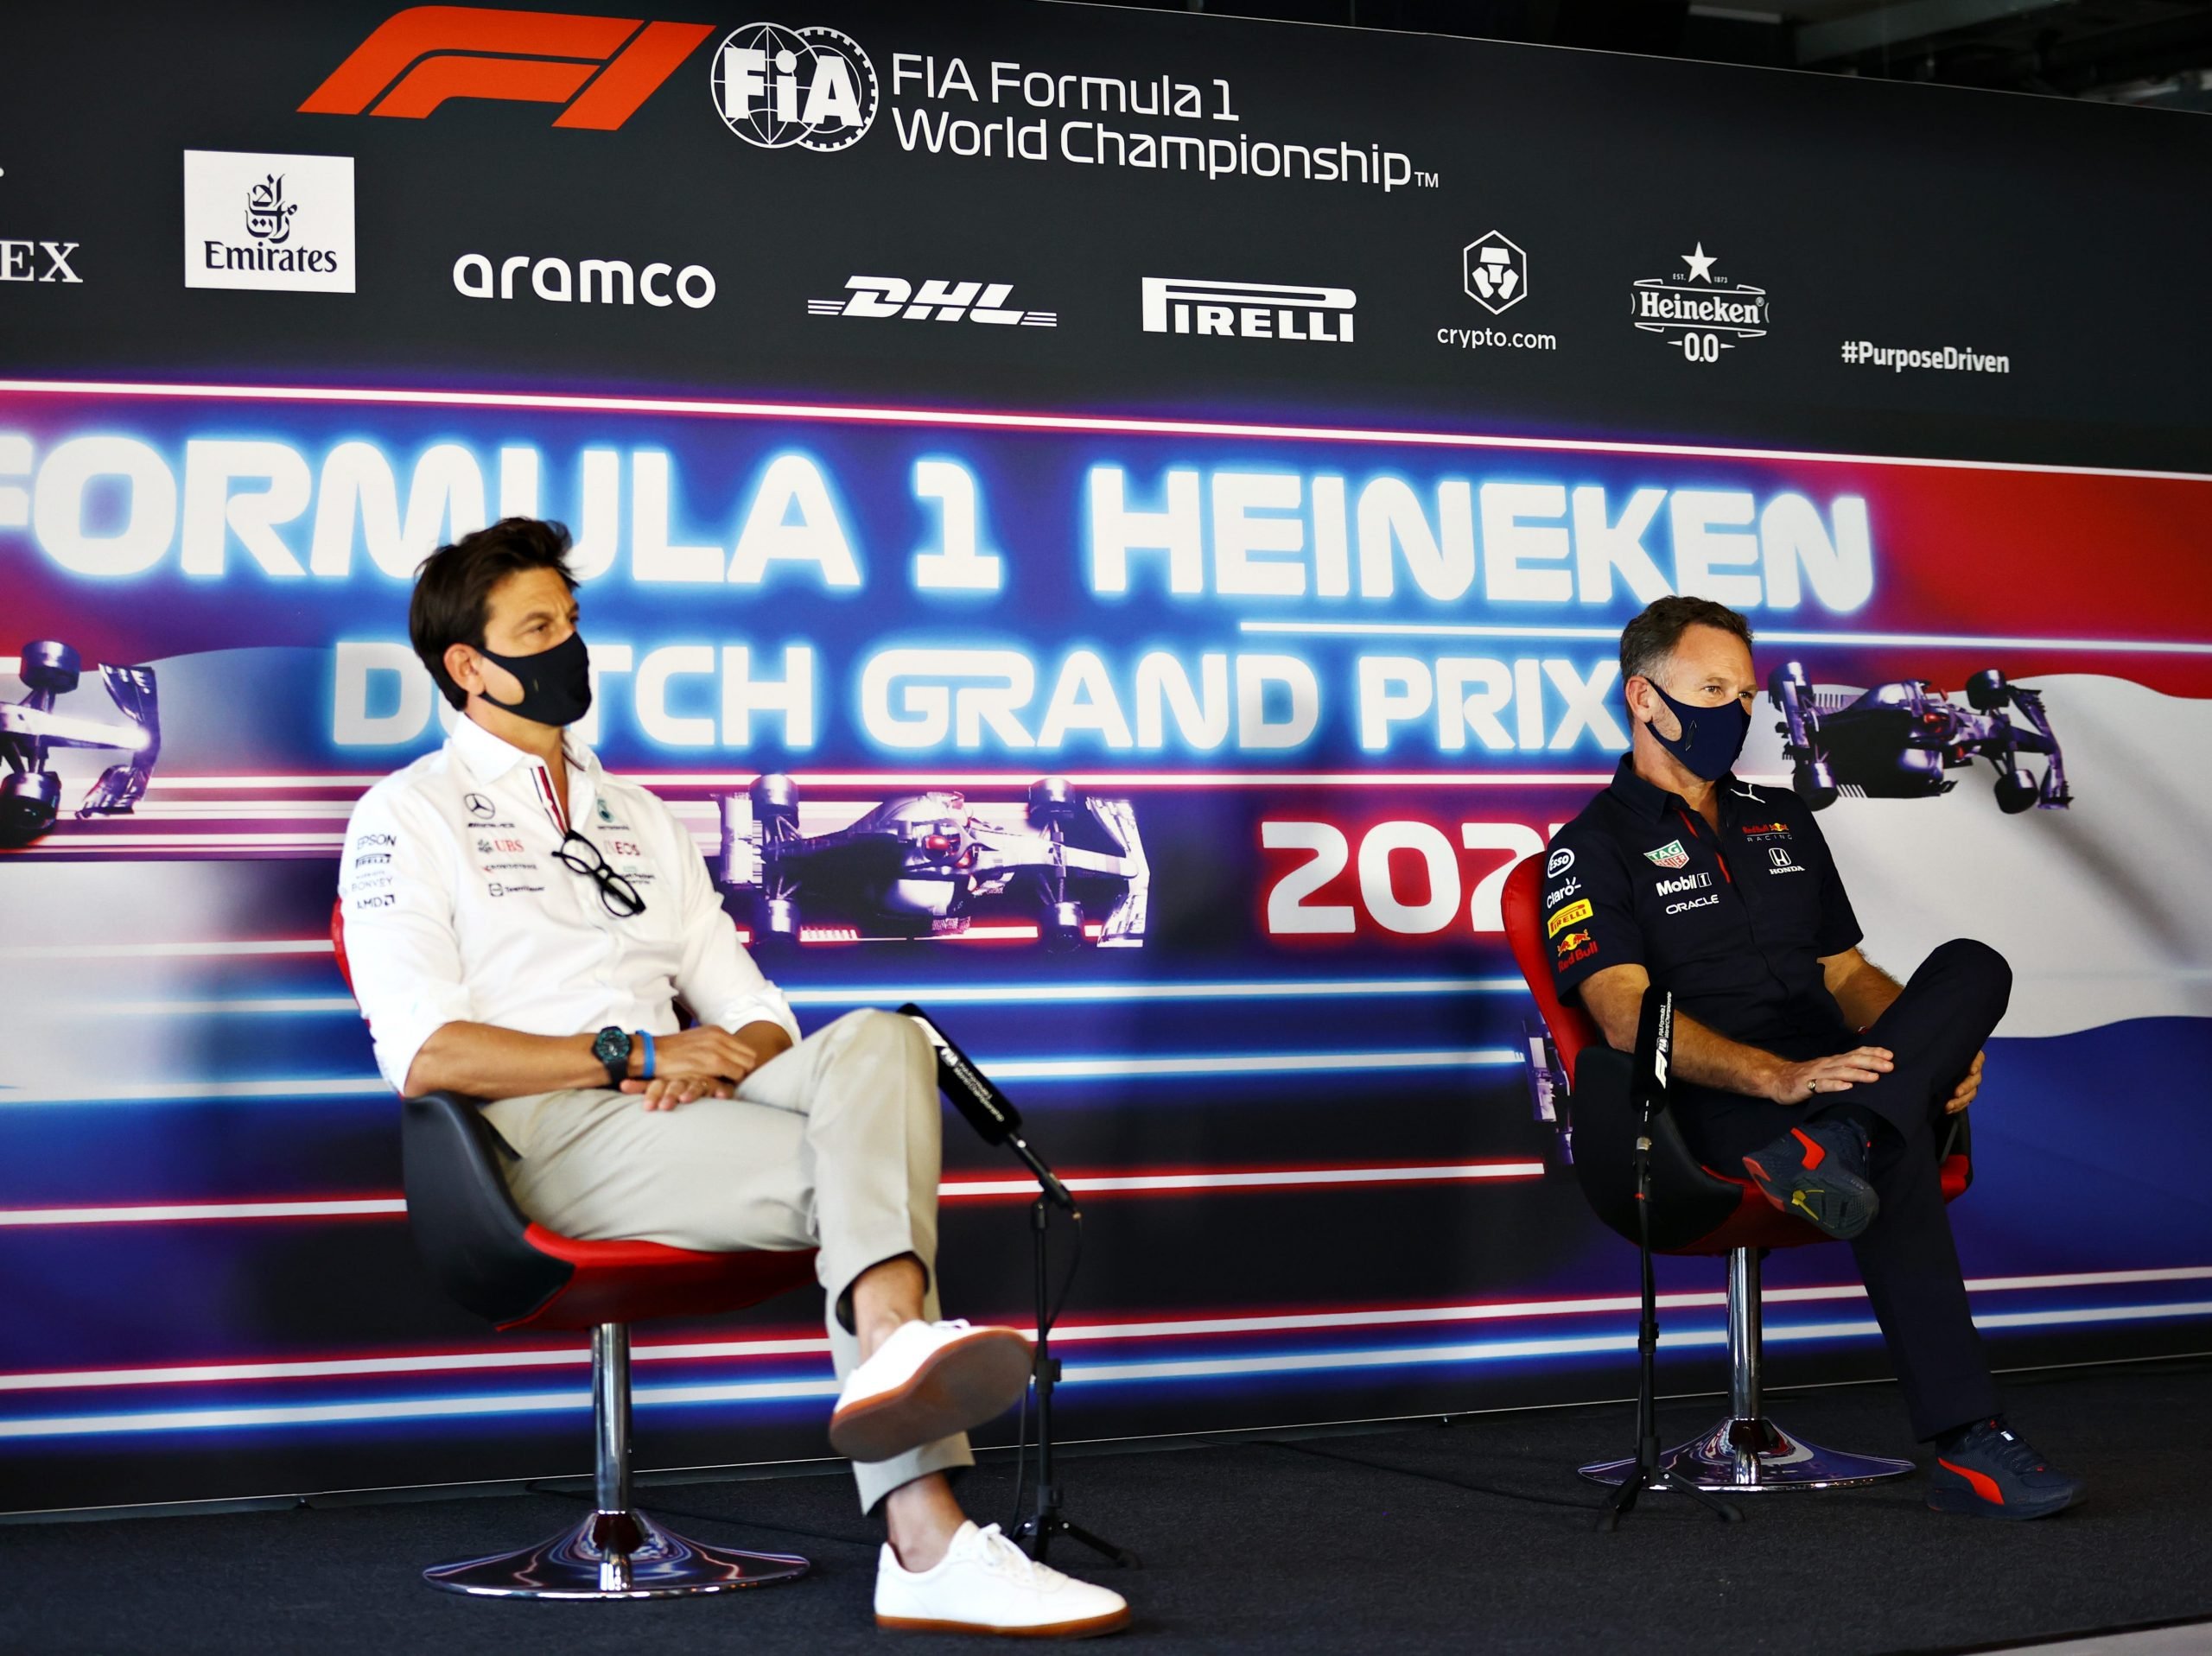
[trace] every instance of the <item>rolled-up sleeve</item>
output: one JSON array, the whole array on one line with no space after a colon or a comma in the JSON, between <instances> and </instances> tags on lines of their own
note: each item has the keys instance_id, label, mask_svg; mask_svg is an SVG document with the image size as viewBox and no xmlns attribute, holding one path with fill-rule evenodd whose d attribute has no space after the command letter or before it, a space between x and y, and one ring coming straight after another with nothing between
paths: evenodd
<instances>
[{"instance_id":1,"label":"rolled-up sleeve","mask_svg":"<svg viewBox=\"0 0 2212 1656\"><path fill-rule=\"evenodd\" d=\"M473 1019L472 999L465 983L456 930L453 880L454 844L447 828L391 787L379 785L363 796L349 822L340 872L343 942L353 992L369 1025L379 1070L394 1089L404 1093L413 1059L435 1031L447 1023Z\"/></svg>"},{"instance_id":2,"label":"rolled-up sleeve","mask_svg":"<svg viewBox=\"0 0 2212 1656\"><path fill-rule=\"evenodd\" d=\"M766 978L741 944L696 847L670 815L666 821L677 842L673 856L683 937L683 962L676 979L677 992L702 1024L712 1024L734 1032L752 1022L770 1021L784 1028L795 1043L802 1037L799 1026L783 993Z\"/></svg>"}]
</instances>

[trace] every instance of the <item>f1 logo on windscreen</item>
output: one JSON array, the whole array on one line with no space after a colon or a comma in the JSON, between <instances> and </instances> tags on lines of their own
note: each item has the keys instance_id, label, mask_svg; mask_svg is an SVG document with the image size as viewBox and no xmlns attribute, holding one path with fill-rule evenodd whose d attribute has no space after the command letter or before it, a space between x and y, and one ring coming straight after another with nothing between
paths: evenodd
<instances>
[{"instance_id":1,"label":"f1 logo on windscreen","mask_svg":"<svg viewBox=\"0 0 2212 1656\"><path fill-rule=\"evenodd\" d=\"M607 131L620 128L712 31L709 25L480 8L433 5L408 8L386 19L299 107L301 112L423 119L449 98L483 98L565 105L553 126Z\"/></svg>"}]
</instances>

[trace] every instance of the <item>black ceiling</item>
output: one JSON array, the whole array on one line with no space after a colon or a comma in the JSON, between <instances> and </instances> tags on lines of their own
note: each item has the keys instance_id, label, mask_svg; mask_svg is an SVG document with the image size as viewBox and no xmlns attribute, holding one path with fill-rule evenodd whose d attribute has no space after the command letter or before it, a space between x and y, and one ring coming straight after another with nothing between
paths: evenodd
<instances>
[{"instance_id":1,"label":"black ceiling","mask_svg":"<svg viewBox=\"0 0 2212 1656\"><path fill-rule=\"evenodd\" d=\"M2084 97L2212 112L2212 0L1732 0L1707 5L1683 0L1132 0L1155 9L1502 39L2070 97Z\"/></svg>"}]
</instances>

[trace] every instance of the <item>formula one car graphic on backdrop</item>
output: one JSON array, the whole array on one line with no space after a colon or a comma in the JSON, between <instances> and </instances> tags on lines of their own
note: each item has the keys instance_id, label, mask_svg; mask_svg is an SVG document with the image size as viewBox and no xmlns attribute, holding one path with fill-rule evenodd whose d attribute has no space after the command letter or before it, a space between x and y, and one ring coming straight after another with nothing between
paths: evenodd
<instances>
[{"instance_id":1,"label":"formula one car graphic on backdrop","mask_svg":"<svg viewBox=\"0 0 2212 1656\"><path fill-rule=\"evenodd\" d=\"M21 847L48 832L54 824L61 802L61 778L47 765L54 749L111 747L131 755L127 762L108 766L88 790L76 815L129 814L145 791L161 747L156 682L151 667L104 665L98 669L110 699L128 722L119 725L54 710L56 700L78 689L84 670L78 650L54 640L35 640L23 645L16 671L28 693L21 702L0 703L0 756L8 771L0 779L0 847Z\"/></svg>"},{"instance_id":2,"label":"formula one car graphic on backdrop","mask_svg":"<svg viewBox=\"0 0 2212 1656\"><path fill-rule=\"evenodd\" d=\"M717 795L722 828L718 882L752 906L755 942L922 940L970 935L1034 936L1053 949L1141 946L1147 917L1150 873L1129 802L1088 796L1058 777L1033 784L1025 803L969 803L961 792L932 790L876 803L801 803L798 786L786 775L769 774L741 792Z\"/></svg>"},{"instance_id":3,"label":"formula one car graphic on backdrop","mask_svg":"<svg viewBox=\"0 0 2212 1656\"><path fill-rule=\"evenodd\" d=\"M1791 661L1770 674L1768 697L1784 717L1777 726L1792 765L1794 790L1816 811L1840 797L1903 798L1940 796L1957 785L1944 772L1967 767L1979 757L1994 766L1996 801L2005 814L2067 807L2071 802L2060 747L2037 690L2012 684L1994 668L1973 675L1965 688L1969 707L1961 707L1925 681L1896 681L1865 690L1809 685L1800 663ZM2023 753L2048 756L2040 777L2020 761ZM2006 715L2005 707L2015 707L2027 721L2024 728Z\"/></svg>"}]
</instances>

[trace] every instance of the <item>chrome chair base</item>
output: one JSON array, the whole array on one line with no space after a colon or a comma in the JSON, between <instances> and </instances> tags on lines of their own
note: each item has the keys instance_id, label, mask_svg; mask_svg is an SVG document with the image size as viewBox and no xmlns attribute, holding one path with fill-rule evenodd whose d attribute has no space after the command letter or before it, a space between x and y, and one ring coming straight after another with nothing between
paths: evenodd
<instances>
[{"instance_id":1,"label":"chrome chair base","mask_svg":"<svg viewBox=\"0 0 2212 1656\"><path fill-rule=\"evenodd\" d=\"M1664 1452L1661 1464L1682 1481L1702 1489L1738 1492L1787 1488L1827 1488L1865 1484L1908 1475L1916 1469L1915 1462L1830 1450L1803 1442L1763 1417L1724 1418L1706 1435ZM1637 1464L1632 1457L1587 1464L1579 1469L1581 1477L1615 1487L1625 1482Z\"/></svg>"},{"instance_id":2,"label":"chrome chair base","mask_svg":"<svg viewBox=\"0 0 2212 1656\"><path fill-rule=\"evenodd\" d=\"M810 1564L804 1558L707 1546L664 1529L639 1512L601 1510L537 1546L518 1551L433 1567L423 1572L429 1584L447 1590L482 1596L566 1600L649 1599L725 1592L792 1580L806 1573Z\"/></svg>"}]
</instances>

